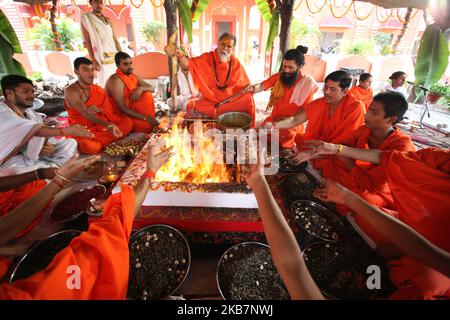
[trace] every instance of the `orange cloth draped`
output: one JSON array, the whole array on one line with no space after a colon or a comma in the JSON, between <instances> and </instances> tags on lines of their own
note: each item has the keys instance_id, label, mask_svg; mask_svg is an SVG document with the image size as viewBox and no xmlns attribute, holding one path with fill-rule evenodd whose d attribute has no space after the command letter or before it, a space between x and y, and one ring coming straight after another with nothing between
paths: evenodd
<instances>
[{"instance_id":1,"label":"orange cloth draped","mask_svg":"<svg viewBox=\"0 0 450 320\"><path fill-rule=\"evenodd\" d=\"M15 281L12 285L6 284L0 285L0 299L125 299L128 287L129 267L129 249L128 244L134 217L135 195L133 190L129 186L121 185L121 193L111 196L105 205L103 218L90 224L88 231L73 239L68 247L59 252L46 269L35 274L26 279ZM78 266L80 271L80 289L70 289L67 285L70 275L67 270L69 266Z\"/></svg>"},{"instance_id":2,"label":"orange cloth draped","mask_svg":"<svg viewBox=\"0 0 450 320\"><path fill-rule=\"evenodd\" d=\"M92 123L82 115L73 107L69 108L65 100L65 107L68 113L68 120L70 125L75 125L77 124L86 126L94 135L93 139L78 137L73 137L78 143L78 147L81 152L87 154L97 154L107 145L117 140L105 127ZM111 105L105 91L97 85L91 84L90 87L90 94L89 99L84 103L88 107L95 106L102 110L101 112L94 115L96 117L104 121L113 123L118 126L124 137L130 132L133 126L133 123L130 118L119 114Z\"/></svg>"},{"instance_id":3,"label":"orange cloth draped","mask_svg":"<svg viewBox=\"0 0 450 320\"><path fill-rule=\"evenodd\" d=\"M385 168L362 161L356 161L356 166L349 170L343 161L338 157L333 157L329 159L331 165L325 166L322 173L324 178L338 182L350 190L356 193L369 203L376 206L391 209L395 209L391 193L387 183L387 178ZM409 136L406 135L396 128L383 142L379 147L379 150L386 151L390 151L394 150L401 151L416 151L415 147ZM372 130L364 126L360 126L344 143L345 145L358 148L369 149L368 143L371 137ZM358 224L378 245L387 242L371 225L358 215L354 218ZM338 211L343 214L347 213L349 209L345 206L337 206Z\"/></svg>"},{"instance_id":4,"label":"orange cloth draped","mask_svg":"<svg viewBox=\"0 0 450 320\"><path fill-rule=\"evenodd\" d=\"M300 149L305 140L318 140L338 144L347 141L353 131L363 125L364 121L365 109L362 103L354 98L351 94L347 94L342 100L332 115L330 117L330 108L324 98L317 99L304 107L307 114L308 121L304 135L297 135L295 139L296 144ZM318 170L330 164L326 157L323 159L315 159L312 161L314 168Z\"/></svg>"},{"instance_id":5,"label":"orange cloth draped","mask_svg":"<svg viewBox=\"0 0 450 320\"><path fill-rule=\"evenodd\" d=\"M122 72L120 70L116 70L116 73L123 83L125 87L123 92L125 101L125 105L130 109L146 116L150 116L155 117L155 108L153 96L151 92L143 92L140 97L138 101L133 101L130 97L133 92L136 88L138 84L138 78L134 74L126 75ZM148 122L143 120L130 117L133 122L133 132L141 132L150 133L153 128ZM117 112L121 112L120 111L113 97L109 97L111 105L115 108Z\"/></svg>"},{"instance_id":6,"label":"orange cloth draped","mask_svg":"<svg viewBox=\"0 0 450 320\"><path fill-rule=\"evenodd\" d=\"M0 193L0 216L3 216L10 212L43 189L47 184L45 180L36 180L23 185L15 189L10 190ZM27 233L33 229L40 222L41 216L38 216L29 226L17 235L17 238Z\"/></svg>"},{"instance_id":7,"label":"orange cloth draped","mask_svg":"<svg viewBox=\"0 0 450 320\"><path fill-rule=\"evenodd\" d=\"M399 213L399 219L417 231L434 244L446 251L450 252L450 199L449 195L450 185L450 150L443 150L435 148L428 148L413 152L406 152L402 153L397 151L382 153L380 165L386 168L388 182L394 201ZM400 263L391 263L391 281L399 286L405 282L412 286L407 290L402 288L394 294L392 298L434 298L442 296L450 299L450 282L449 278L413 260L404 258Z\"/></svg>"},{"instance_id":8,"label":"orange cloth draped","mask_svg":"<svg viewBox=\"0 0 450 320\"><path fill-rule=\"evenodd\" d=\"M255 107L252 93L248 93L227 103L222 105L217 109L214 108L213 104L223 101L247 86L250 82L245 70L236 57L231 56L232 63L231 76L226 88L222 89L218 89L215 77L213 59L215 59L217 70L217 79L220 84L225 84L229 67L229 62L221 62L216 51L213 51L189 60L189 70L194 82L202 96L202 99L198 101L194 100L189 101L187 107L187 116L192 109L201 112L212 118L227 112L236 111L245 112L251 115L254 123L255 115Z\"/></svg>"},{"instance_id":9,"label":"orange cloth draped","mask_svg":"<svg viewBox=\"0 0 450 320\"><path fill-rule=\"evenodd\" d=\"M355 86L350 89L350 92L355 98L356 99L360 101L364 104L366 112L367 112L371 103L373 99L373 91L371 88L365 89L359 86Z\"/></svg>"},{"instance_id":10,"label":"orange cloth draped","mask_svg":"<svg viewBox=\"0 0 450 320\"><path fill-rule=\"evenodd\" d=\"M0 217L5 215L10 212L43 189L46 185L46 180L39 180L37 181L33 181L23 185L15 189L10 190L0 193ZM0 279L2 279L8 270L11 263L10 259L6 257L0 257ZM43 215L39 215L32 223L15 237L20 237L26 234L39 224L39 223Z\"/></svg>"},{"instance_id":11,"label":"orange cloth draped","mask_svg":"<svg viewBox=\"0 0 450 320\"><path fill-rule=\"evenodd\" d=\"M296 85L302 79L301 75L292 86L288 87L283 85L284 89L284 95L283 99L277 102L272 111L270 116L267 117L263 122L271 122L284 119L282 118L290 117L296 114L303 106L299 106L294 103L291 103L290 101ZM302 135L304 132L304 126L303 124L289 129L279 129L279 139L280 147L285 148L290 148L294 145L294 141L297 134ZM280 77L280 73L276 73L263 82L264 89L267 90L273 87ZM318 90L314 90L308 97L303 105L306 105L313 101L314 93Z\"/></svg>"}]
</instances>

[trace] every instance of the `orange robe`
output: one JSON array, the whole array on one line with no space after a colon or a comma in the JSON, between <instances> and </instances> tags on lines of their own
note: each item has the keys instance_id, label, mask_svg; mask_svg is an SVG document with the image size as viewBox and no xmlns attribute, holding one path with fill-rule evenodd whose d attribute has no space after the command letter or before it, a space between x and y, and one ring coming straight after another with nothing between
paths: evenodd
<instances>
[{"instance_id":1,"label":"orange robe","mask_svg":"<svg viewBox=\"0 0 450 320\"><path fill-rule=\"evenodd\" d=\"M37 181L33 181L23 185L15 189L10 190L6 191L0 193L0 217L5 215L10 212L43 189L46 185L46 180L39 180ZM0 256L0 278L1 280L6 273L12 261L9 258ZM27 227L23 231L19 233L16 237L20 237L26 234L39 224L42 217L42 213Z\"/></svg>"},{"instance_id":2,"label":"orange robe","mask_svg":"<svg viewBox=\"0 0 450 320\"><path fill-rule=\"evenodd\" d=\"M350 190L356 193L369 203L376 206L395 210L392 196L387 181L387 177L385 168L362 161L356 161L356 166L349 170L343 161L338 157L333 157L328 160L332 163L325 167L323 173L324 178L332 180L341 184ZM387 137L379 147L379 150L386 151L390 151L394 150L401 151L415 151L416 149L410 137L404 134L399 129L395 128L395 131ZM351 147L369 149L368 144L371 136L372 130L364 126L362 126L354 132L344 144ZM387 241L368 223L357 214L355 219L359 226L379 245ZM339 205L336 207L340 213L345 214L349 211L348 207Z\"/></svg>"},{"instance_id":3,"label":"orange robe","mask_svg":"<svg viewBox=\"0 0 450 320\"><path fill-rule=\"evenodd\" d=\"M350 89L350 92L355 98L363 103L365 107L366 112L367 112L371 103L373 99L373 91L371 88L365 89L359 86L355 86Z\"/></svg>"},{"instance_id":4,"label":"orange robe","mask_svg":"<svg viewBox=\"0 0 450 320\"><path fill-rule=\"evenodd\" d=\"M308 121L304 135L297 135L295 139L296 144L301 149L305 140L318 140L337 144L346 142L356 128L358 128L363 125L364 121L365 109L363 104L354 98L351 94L347 94L342 100L334 112L331 116L329 106L323 97L315 100L304 107L307 114ZM312 162L315 169L322 170L325 166L330 165L328 160L326 162L327 156L323 159L314 159Z\"/></svg>"},{"instance_id":5,"label":"orange robe","mask_svg":"<svg viewBox=\"0 0 450 320\"><path fill-rule=\"evenodd\" d=\"M143 92L139 100L134 102L130 97L133 92L136 88L138 84L138 78L134 74L126 75L122 72L120 70L116 70L116 73L122 81L125 87L123 93L125 101L125 105L130 109L146 116L150 116L155 117L155 108L153 96L151 92ZM141 132L150 133L153 128L148 122L143 120L130 117L133 122L133 132ZM111 105L115 108L117 112L121 112L120 111L113 97L109 97Z\"/></svg>"},{"instance_id":6,"label":"orange robe","mask_svg":"<svg viewBox=\"0 0 450 320\"><path fill-rule=\"evenodd\" d=\"M255 106L252 93L248 93L223 105L216 109L214 108L214 104L220 102L236 93L251 83L245 70L236 57L231 56L232 65L231 68L231 75L227 85L224 89L219 89L216 82L213 59L214 59L217 69L217 75L219 84L225 84L229 68L229 62L221 62L216 51L213 51L189 60L189 70L192 76L194 82L202 96L201 100L192 100L188 102L186 114L188 118L191 110L199 111L211 118L215 118L224 113L234 111L245 112L251 115L254 123L255 117Z\"/></svg>"},{"instance_id":7,"label":"orange robe","mask_svg":"<svg viewBox=\"0 0 450 320\"><path fill-rule=\"evenodd\" d=\"M105 127L92 123L82 115L75 108L68 108L66 101L65 103L65 107L68 113L68 120L70 125L75 125L77 124L86 126L94 135L93 139L81 137L73 137L78 143L78 147L81 152L87 154L97 154L107 145L119 139L114 137ZM103 110L94 116L106 122L111 122L118 126L124 137L130 132L133 126L132 120L128 117L119 114L111 105L105 91L97 85L91 84L90 87L90 98L84 103L88 107L95 106Z\"/></svg>"},{"instance_id":8,"label":"orange robe","mask_svg":"<svg viewBox=\"0 0 450 320\"><path fill-rule=\"evenodd\" d=\"M397 209L399 213L399 219L414 229L434 244L446 251L450 252L450 199L449 195L450 185L450 150L443 150L435 148L428 148L413 152L401 152L395 151L382 153L380 165L386 168L388 182ZM442 297L450 299L450 278L436 271L409 257L404 257L399 260L391 261L390 266L390 276L393 284L400 288L392 297L396 299L430 299Z\"/></svg>"},{"instance_id":9,"label":"orange robe","mask_svg":"<svg viewBox=\"0 0 450 320\"><path fill-rule=\"evenodd\" d=\"M45 180L36 180L23 185L15 189L10 190L6 191L0 193L0 217L5 215L10 212L36 194L44 188L47 184ZM29 232L40 222L41 216L38 216L27 228L17 235L19 237Z\"/></svg>"},{"instance_id":10,"label":"orange robe","mask_svg":"<svg viewBox=\"0 0 450 320\"><path fill-rule=\"evenodd\" d=\"M294 84L290 87L283 85L284 91L284 97L276 103L272 110L271 115L266 118L263 123L276 121L288 117L295 115L303 106L308 104L313 101L313 97L317 89L313 90L306 99L302 106L290 102L292 95L297 84L302 78L301 74ZM292 148L295 142L295 138L297 134L304 134L304 125L302 124L293 128L287 129L279 129L279 143L281 148ZM281 73L276 73L266 80L262 82L265 91L273 87L280 77Z\"/></svg>"},{"instance_id":11,"label":"orange robe","mask_svg":"<svg viewBox=\"0 0 450 320\"><path fill-rule=\"evenodd\" d=\"M88 231L73 239L68 247L59 252L46 269L33 275L28 278L16 281L11 285L4 283L0 284L0 299L108 299L125 299L128 287L129 267L129 249L128 244L134 218L135 194L129 186L121 185L121 193L111 196L105 205L103 218L90 224ZM68 266L78 266L80 271L80 289L70 289L67 285L68 280L71 275L68 271Z\"/></svg>"}]
</instances>

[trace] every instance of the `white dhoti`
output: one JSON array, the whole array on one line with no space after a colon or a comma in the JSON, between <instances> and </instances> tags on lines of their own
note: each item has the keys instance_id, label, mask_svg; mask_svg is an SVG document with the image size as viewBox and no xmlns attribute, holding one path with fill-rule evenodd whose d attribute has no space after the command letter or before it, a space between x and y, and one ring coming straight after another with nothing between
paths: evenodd
<instances>
[{"instance_id":1,"label":"white dhoti","mask_svg":"<svg viewBox=\"0 0 450 320\"><path fill-rule=\"evenodd\" d=\"M0 127L0 176L7 176L20 174L41 168L52 167L59 167L71 158L77 151L77 142L73 139L62 139L58 140L54 138L48 139L48 143L53 144L56 148L55 152L50 156L41 158L40 153L45 142L46 138L34 136L43 125L41 115L28 108L25 112L27 118L23 118L19 116L4 103L0 101L0 120L2 124Z\"/></svg>"},{"instance_id":2,"label":"white dhoti","mask_svg":"<svg viewBox=\"0 0 450 320\"><path fill-rule=\"evenodd\" d=\"M114 57L117 52L112 26L108 23L106 24L91 12L81 15L81 22L89 34L90 40L95 58L100 65L100 71L97 76L99 86L103 87L108 79L116 70L114 59Z\"/></svg>"}]
</instances>

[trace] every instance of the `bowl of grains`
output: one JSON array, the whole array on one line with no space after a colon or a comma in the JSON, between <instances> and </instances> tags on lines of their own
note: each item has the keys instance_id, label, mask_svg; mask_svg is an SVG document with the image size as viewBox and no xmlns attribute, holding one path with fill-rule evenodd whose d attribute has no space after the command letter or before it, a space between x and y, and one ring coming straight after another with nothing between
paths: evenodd
<instances>
[{"instance_id":1,"label":"bowl of grains","mask_svg":"<svg viewBox=\"0 0 450 320\"><path fill-rule=\"evenodd\" d=\"M291 205L291 212L296 225L313 236L325 241L338 242L344 239L345 233L345 226L338 216L326 208L312 201L306 200L296 200Z\"/></svg>"},{"instance_id":2,"label":"bowl of grains","mask_svg":"<svg viewBox=\"0 0 450 320\"><path fill-rule=\"evenodd\" d=\"M14 266L9 278L9 284L17 280L24 279L46 268L57 254L69 245L73 238L78 236L82 233L77 230L64 230L51 235L47 238L34 244L28 251Z\"/></svg>"},{"instance_id":3,"label":"bowl of grains","mask_svg":"<svg viewBox=\"0 0 450 320\"><path fill-rule=\"evenodd\" d=\"M128 292L129 299L148 300L161 300L173 294L183 283L186 278L189 271L191 260L190 248L186 239L181 232L171 226L158 224L145 227L134 234L130 239L129 245L130 249L130 272Z\"/></svg>"},{"instance_id":4,"label":"bowl of grains","mask_svg":"<svg viewBox=\"0 0 450 320\"><path fill-rule=\"evenodd\" d=\"M86 209L91 203L92 199L98 200L103 199L106 192L106 188L103 185L97 184L86 187L83 187L77 190L76 189L72 191L57 202L51 211L50 216L50 221L55 223L72 220L82 214L85 214Z\"/></svg>"},{"instance_id":5,"label":"bowl of grains","mask_svg":"<svg viewBox=\"0 0 450 320\"><path fill-rule=\"evenodd\" d=\"M312 277L319 288L325 296L331 299L358 300L364 300L371 299L377 294L379 290L370 290L367 285L367 280L370 275L367 272L367 268L372 265L379 265L379 261L376 257L374 252L369 252L365 250L355 253L347 247L338 243L331 243L322 242L310 244L302 253L307 267Z\"/></svg>"},{"instance_id":6,"label":"bowl of grains","mask_svg":"<svg viewBox=\"0 0 450 320\"><path fill-rule=\"evenodd\" d=\"M262 243L256 242L245 242L233 246L225 251L221 257L217 268L216 277L219 290L222 297L227 300L289 300L289 295L286 288L273 263L270 251L268 246Z\"/></svg>"}]
</instances>

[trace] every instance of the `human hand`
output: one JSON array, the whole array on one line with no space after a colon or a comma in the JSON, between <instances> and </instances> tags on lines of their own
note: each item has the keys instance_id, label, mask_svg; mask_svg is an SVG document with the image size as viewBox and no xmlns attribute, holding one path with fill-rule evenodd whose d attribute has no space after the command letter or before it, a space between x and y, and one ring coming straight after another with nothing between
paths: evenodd
<instances>
[{"instance_id":1,"label":"human hand","mask_svg":"<svg viewBox=\"0 0 450 320\"><path fill-rule=\"evenodd\" d=\"M136 87L134 91L131 93L130 97L133 102L134 100L134 102L139 100L143 92L142 87L138 87L140 86Z\"/></svg>"},{"instance_id":2,"label":"human hand","mask_svg":"<svg viewBox=\"0 0 450 320\"><path fill-rule=\"evenodd\" d=\"M92 156L81 159L78 159L79 155L76 154L68 161L56 171L57 175L53 178L57 180L64 185L68 182L67 181L58 177L59 175L68 180L69 180L79 174L83 170L100 159L101 157L97 155Z\"/></svg>"},{"instance_id":3,"label":"human hand","mask_svg":"<svg viewBox=\"0 0 450 320\"><path fill-rule=\"evenodd\" d=\"M347 201L348 196L355 194L338 183L337 183L330 180L326 180L325 185L320 188L315 190L313 193L314 196L319 199L326 202L332 202L338 204L344 205Z\"/></svg>"},{"instance_id":4,"label":"human hand","mask_svg":"<svg viewBox=\"0 0 450 320\"><path fill-rule=\"evenodd\" d=\"M257 164L247 164L242 166L241 171L246 182L250 188L254 189L258 185L265 180L264 169L265 163L269 163L269 160L266 155L265 149L262 149L257 158Z\"/></svg>"},{"instance_id":5,"label":"human hand","mask_svg":"<svg viewBox=\"0 0 450 320\"><path fill-rule=\"evenodd\" d=\"M49 156L53 154L56 150L56 146L50 143L46 142L43 146L39 154L39 158L44 158Z\"/></svg>"},{"instance_id":6,"label":"human hand","mask_svg":"<svg viewBox=\"0 0 450 320\"><path fill-rule=\"evenodd\" d=\"M160 152L158 152L158 148L156 144L150 144L148 148L147 165L147 170L151 170L156 176L157 171L166 163L173 154L171 151L173 150L173 146L170 147Z\"/></svg>"},{"instance_id":7,"label":"human hand","mask_svg":"<svg viewBox=\"0 0 450 320\"><path fill-rule=\"evenodd\" d=\"M331 143L324 142L322 141L311 140L305 142L305 147L312 150L319 155L330 155L337 154L339 151L339 145L338 145Z\"/></svg>"},{"instance_id":8,"label":"human hand","mask_svg":"<svg viewBox=\"0 0 450 320\"><path fill-rule=\"evenodd\" d=\"M91 138L94 136L91 131L88 130L87 127L79 125L73 125L75 126L71 126L64 128L62 128L60 129L62 133L64 133L65 136L75 136Z\"/></svg>"},{"instance_id":9,"label":"human hand","mask_svg":"<svg viewBox=\"0 0 450 320\"><path fill-rule=\"evenodd\" d=\"M93 115L97 115L95 114L100 113L103 111L101 109L94 105L89 107L85 110L90 114Z\"/></svg>"},{"instance_id":10,"label":"human hand","mask_svg":"<svg viewBox=\"0 0 450 320\"><path fill-rule=\"evenodd\" d=\"M117 138L121 138L123 135L119 128L115 125L116 124L110 123L106 128L113 136Z\"/></svg>"}]
</instances>

